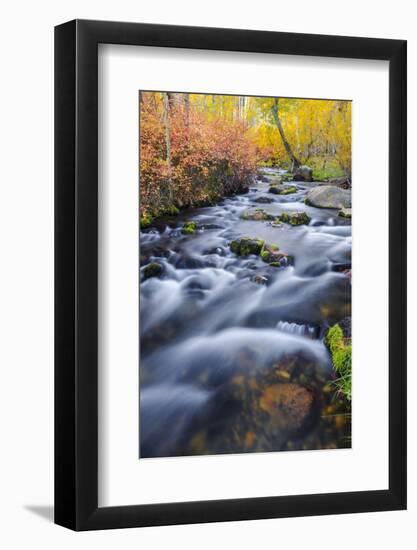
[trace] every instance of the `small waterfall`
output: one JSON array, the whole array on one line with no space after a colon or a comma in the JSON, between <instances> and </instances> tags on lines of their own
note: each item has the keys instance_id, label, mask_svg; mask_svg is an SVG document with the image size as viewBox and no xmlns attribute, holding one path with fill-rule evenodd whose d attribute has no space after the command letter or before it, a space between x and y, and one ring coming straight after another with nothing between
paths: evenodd
<instances>
[{"instance_id":1,"label":"small waterfall","mask_svg":"<svg viewBox=\"0 0 417 550\"><path fill-rule=\"evenodd\" d=\"M294 323L294 322L279 321L276 326L277 329L283 332L302 336L306 336L310 338L316 338L316 328L312 326Z\"/></svg>"}]
</instances>

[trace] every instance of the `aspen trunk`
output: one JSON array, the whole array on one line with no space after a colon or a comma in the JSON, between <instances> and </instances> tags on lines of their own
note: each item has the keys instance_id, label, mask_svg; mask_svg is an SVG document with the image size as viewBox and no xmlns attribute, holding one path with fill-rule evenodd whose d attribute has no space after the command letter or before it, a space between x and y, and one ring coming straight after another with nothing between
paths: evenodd
<instances>
[{"instance_id":1,"label":"aspen trunk","mask_svg":"<svg viewBox=\"0 0 417 550\"><path fill-rule=\"evenodd\" d=\"M278 129L286 151L289 158L292 164L292 170L297 169L301 165L299 160L295 156L289 143L286 138L281 122L279 115L279 99L275 98L271 109L275 123Z\"/></svg>"},{"instance_id":2,"label":"aspen trunk","mask_svg":"<svg viewBox=\"0 0 417 550\"><path fill-rule=\"evenodd\" d=\"M169 94L165 93L163 95L163 107L164 105L163 113L165 132L166 156L166 160L168 171L168 194L169 202L172 203L172 175L171 152L170 127L169 126L169 113L170 107Z\"/></svg>"}]
</instances>

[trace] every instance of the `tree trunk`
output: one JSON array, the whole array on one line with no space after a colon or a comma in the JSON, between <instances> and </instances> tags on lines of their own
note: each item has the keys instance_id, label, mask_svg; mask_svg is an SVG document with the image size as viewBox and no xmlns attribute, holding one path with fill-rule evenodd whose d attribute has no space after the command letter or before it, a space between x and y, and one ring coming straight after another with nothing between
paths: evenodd
<instances>
[{"instance_id":1,"label":"tree trunk","mask_svg":"<svg viewBox=\"0 0 417 550\"><path fill-rule=\"evenodd\" d=\"M298 168L301 164L294 154L289 143L286 138L279 116L279 99L275 98L271 109L275 123L279 131L280 135L288 156L292 164L292 169L293 171Z\"/></svg>"},{"instance_id":2,"label":"tree trunk","mask_svg":"<svg viewBox=\"0 0 417 550\"><path fill-rule=\"evenodd\" d=\"M166 155L166 159L168 171L168 194L169 202L172 203L172 182L171 177L172 177L171 154L171 142L170 138L169 115L170 105L169 96L166 92L162 95L164 100L163 102L164 110L163 108L164 119L165 133Z\"/></svg>"},{"instance_id":3,"label":"tree trunk","mask_svg":"<svg viewBox=\"0 0 417 550\"><path fill-rule=\"evenodd\" d=\"M185 124L187 129L189 128L190 118L190 100L189 95L190 94L186 93L184 95L184 106L185 120Z\"/></svg>"}]
</instances>

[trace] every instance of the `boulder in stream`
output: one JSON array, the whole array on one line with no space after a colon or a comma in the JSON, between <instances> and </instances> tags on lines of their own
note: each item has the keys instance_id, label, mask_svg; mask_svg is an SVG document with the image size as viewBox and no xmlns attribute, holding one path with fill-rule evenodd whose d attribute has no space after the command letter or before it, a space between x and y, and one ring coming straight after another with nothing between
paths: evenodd
<instances>
[{"instance_id":1,"label":"boulder in stream","mask_svg":"<svg viewBox=\"0 0 417 550\"><path fill-rule=\"evenodd\" d=\"M264 244L264 241L261 239L252 238L248 237L244 237L239 239L233 240L230 244L230 248L232 252L240 256L256 255L260 254Z\"/></svg>"},{"instance_id":2,"label":"boulder in stream","mask_svg":"<svg viewBox=\"0 0 417 550\"><path fill-rule=\"evenodd\" d=\"M281 214L279 218L280 221L295 226L308 224L310 222L310 218L305 212L301 211L295 212L286 212Z\"/></svg>"},{"instance_id":3,"label":"boulder in stream","mask_svg":"<svg viewBox=\"0 0 417 550\"><path fill-rule=\"evenodd\" d=\"M162 265L156 262L152 262L150 263L144 267L143 272L144 278L147 279L152 277L156 277L160 275L162 273L163 269Z\"/></svg>"},{"instance_id":4,"label":"boulder in stream","mask_svg":"<svg viewBox=\"0 0 417 550\"><path fill-rule=\"evenodd\" d=\"M326 186L319 186L312 189L308 192L305 202L308 205L319 208L341 209L346 208L351 208L351 191L342 189L334 186L324 185Z\"/></svg>"},{"instance_id":5,"label":"boulder in stream","mask_svg":"<svg viewBox=\"0 0 417 550\"><path fill-rule=\"evenodd\" d=\"M262 260L266 263L273 267L281 267L286 266L292 263L292 258L286 254L282 252L280 252L278 246L271 244L264 244L260 254Z\"/></svg>"},{"instance_id":6,"label":"boulder in stream","mask_svg":"<svg viewBox=\"0 0 417 550\"><path fill-rule=\"evenodd\" d=\"M284 184L279 186L273 185L271 185L268 191L273 194L281 195L285 195L292 194L297 192L297 188L295 186L291 185L286 185Z\"/></svg>"},{"instance_id":7,"label":"boulder in stream","mask_svg":"<svg viewBox=\"0 0 417 550\"><path fill-rule=\"evenodd\" d=\"M330 185L336 186L345 189L350 189L351 187L351 183L348 177L346 176L340 176L342 177L338 177L330 178L327 183Z\"/></svg>"},{"instance_id":8,"label":"boulder in stream","mask_svg":"<svg viewBox=\"0 0 417 550\"><path fill-rule=\"evenodd\" d=\"M313 181L312 170L311 168L305 165L300 165L295 171L293 176L295 181L302 181L311 182Z\"/></svg>"},{"instance_id":9,"label":"boulder in stream","mask_svg":"<svg viewBox=\"0 0 417 550\"><path fill-rule=\"evenodd\" d=\"M254 202L262 204L268 204L274 202L274 199L270 197L265 196L261 196L254 200Z\"/></svg>"},{"instance_id":10,"label":"boulder in stream","mask_svg":"<svg viewBox=\"0 0 417 550\"><path fill-rule=\"evenodd\" d=\"M248 210L243 212L240 217L240 218L244 220L257 221L265 221L274 219L274 217L266 212L262 209L257 208L257 209Z\"/></svg>"}]
</instances>

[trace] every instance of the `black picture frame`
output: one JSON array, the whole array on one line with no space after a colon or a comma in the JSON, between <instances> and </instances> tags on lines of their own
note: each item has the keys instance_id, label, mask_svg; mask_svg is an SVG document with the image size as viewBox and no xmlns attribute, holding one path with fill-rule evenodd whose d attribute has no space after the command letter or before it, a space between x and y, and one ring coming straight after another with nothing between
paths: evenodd
<instances>
[{"instance_id":1,"label":"black picture frame","mask_svg":"<svg viewBox=\"0 0 417 550\"><path fill-rule=\"evenodd\" d=\"M55 27L55 523L76 530L87 530L177 524L394 510L406 509L406 41L213 28L206 28L79 20L74 20ZM379 60L389 61L389 403L389 488L385 490L238 499L111 507L98 507L98 284L98 45L103 43L264 53Z\"/></svg>"}]
</instances>

